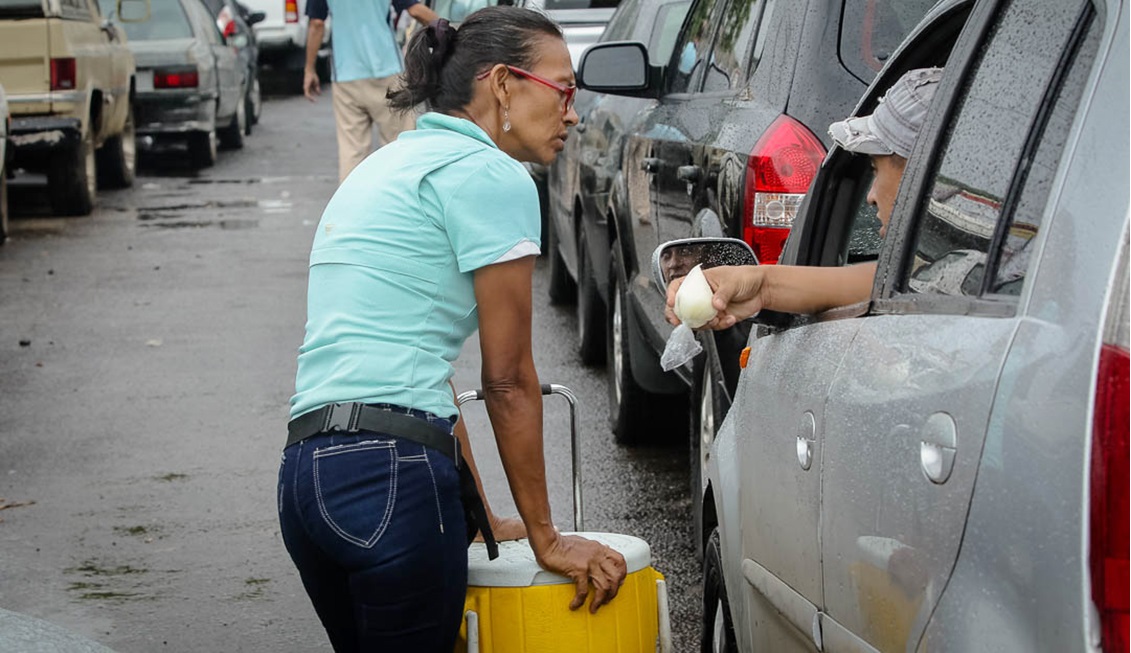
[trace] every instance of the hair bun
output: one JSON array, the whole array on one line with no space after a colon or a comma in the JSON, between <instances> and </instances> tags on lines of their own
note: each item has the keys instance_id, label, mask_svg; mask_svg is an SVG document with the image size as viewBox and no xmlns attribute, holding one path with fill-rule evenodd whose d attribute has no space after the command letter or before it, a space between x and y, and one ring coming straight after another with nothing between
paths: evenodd
<instances>
[{"instance_id":1,"label":"hair bun","mask_svg":"<svg viewBox=\"0 0 1131 653\"><path fill-rule=\"evenodd\" d=\"M440 18L430 23L427 30L433 63L438 71L450 55L453 48L457 30L446 19Z\"/></svg>"}]
</instances>

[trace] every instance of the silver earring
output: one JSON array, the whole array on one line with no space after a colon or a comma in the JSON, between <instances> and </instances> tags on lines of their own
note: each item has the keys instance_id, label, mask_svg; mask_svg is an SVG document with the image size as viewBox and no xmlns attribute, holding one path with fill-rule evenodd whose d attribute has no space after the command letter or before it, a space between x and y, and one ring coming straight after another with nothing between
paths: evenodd
<instances>
[{"instance_id":1,"label":"silver earring","mask_svg":"<svg viewBox=\"0 0 1131 653\"><path fill-rule=\"evenodd\" d=\"M509 120L509 110L504 108L504 122L502 126L503 131L508 133L511 129L511 124Z\"/></svg>"}]
</instances>

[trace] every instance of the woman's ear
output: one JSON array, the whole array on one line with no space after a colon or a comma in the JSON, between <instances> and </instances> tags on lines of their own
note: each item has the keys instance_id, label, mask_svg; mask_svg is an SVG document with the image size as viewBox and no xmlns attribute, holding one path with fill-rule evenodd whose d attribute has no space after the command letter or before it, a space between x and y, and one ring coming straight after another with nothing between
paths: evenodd
<instances>
[{"instance_id":1,"label":"woman's ear","mask_svg":"<svg viewBox=\"0 0 1131 653\"><path fill-rule=\"evenodd\" d=\"M496 64L492 69L489 78L492 91L501 106L505 107L510 105L510 94L508 86L508 82L510 78L510 74L505 65L501 64Z\"/></svg>"}]
</instances>

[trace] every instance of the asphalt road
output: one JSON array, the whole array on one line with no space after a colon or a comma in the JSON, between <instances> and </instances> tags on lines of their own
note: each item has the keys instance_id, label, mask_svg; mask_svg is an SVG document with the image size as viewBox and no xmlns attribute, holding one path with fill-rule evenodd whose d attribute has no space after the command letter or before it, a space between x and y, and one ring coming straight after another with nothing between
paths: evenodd
<instances>
[{"instance_id":1,"label":"asphalt road","mask_svg":"<svg viewBox=\"0 0 1131 653\"><path fill-rule=\"evenodd\" d=\"M93 217L51 217L41 179L25 176L12 182L12 239L0 249L0 608L45 619L124 653L163 651L329 651L328 645L279 538L274 496L278 462L304 321L306 264L313 229L336 184L336 158L330 97L313 105L295 96L268 100L262 122L240 151L222 152L217 166L198 174L171 163L144 162L134 189L102 193ZM546 297L546 269L540 260L535 285L536 362L542 381L568 385L578 397L587 529L637 534L652 546L653 565L669 578L676 651L695 651L700 609L699 568L692 549L686 448L668 445L627 450L614 445L608 430L604 372L576 362L573 309L550 306ZM562 529L572 528L568 409L559 397L546 403L546 450L555 520ZM482 405L470 405L465 412L492 503L502 513L514 513ZM472 338L458 364L455 379L461 390L478 387L478 343Z\"/></svg>"}]
</instances>

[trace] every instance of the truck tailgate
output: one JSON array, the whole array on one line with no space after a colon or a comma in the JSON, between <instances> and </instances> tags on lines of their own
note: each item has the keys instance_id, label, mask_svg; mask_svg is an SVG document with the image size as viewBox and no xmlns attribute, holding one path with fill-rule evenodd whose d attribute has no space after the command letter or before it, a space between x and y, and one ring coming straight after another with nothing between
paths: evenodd
<instances>
[{"instance_id":1,"label":"truck tailgate","mask_svg":"<svg viewBox=\"0 0 1131 653\"><path fill-rule=\"evenodd\" d=\"M14 115L37 111L30 105L42 102L21 102L21 95L40 95L42 100L46 100L45 94L50 90L50 67L48 57L49 48L47 20L42 18L11 19L0 14L0 76Z\"/></svg>"}]
</instances>

